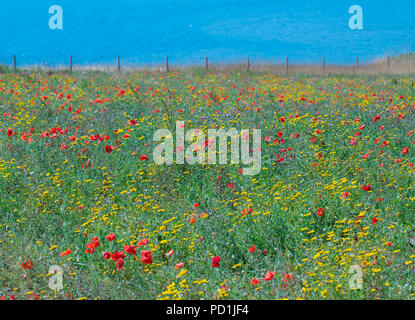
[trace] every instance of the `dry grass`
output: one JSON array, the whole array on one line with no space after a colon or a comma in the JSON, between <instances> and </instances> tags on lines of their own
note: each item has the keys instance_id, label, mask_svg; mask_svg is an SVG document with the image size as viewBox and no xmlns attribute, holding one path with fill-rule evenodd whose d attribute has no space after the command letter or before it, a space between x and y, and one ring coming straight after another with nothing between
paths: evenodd
<instances>
[{"instance_id":1,"label":"dry grass","mask_svg":"<svg viewBox=\"0 0 415 320\"><path fill-rule=\"evenodd\" d=\"M249 69L247 62L241 63L241 62L221 64L208 64L208 72L247 72L247 71L255 73L260 72L270 72L280 74L298 74L298 73L319 75L326 74L361 74L366 75L389 74L408 74L415 73L415 60L397 57L389 60L385 58L378 59L371 63L361 64L347 65L325 64L323 68L323 63L317 64L295 64L289 63L287 68L286 63L281 64L267 63L262 62L258 63L250 62ZM76 72L100 72L117 73L118 69L116 64L90 64L86 65L73 65L72 71ZM127 73L139 71L147 71L152 72L157 71L162 72L166 72L166 65L145 65L121 64L121 71ZM19 67L17 71L30 71L63 72L69 71L69 66L65 65L52 66L38 65L24 65ZM180 64L169 64L169 71L206 71L205 64L188 64L184 65ZM12 72L13 68L5 68Z\"/></svg>"}]
</instances>

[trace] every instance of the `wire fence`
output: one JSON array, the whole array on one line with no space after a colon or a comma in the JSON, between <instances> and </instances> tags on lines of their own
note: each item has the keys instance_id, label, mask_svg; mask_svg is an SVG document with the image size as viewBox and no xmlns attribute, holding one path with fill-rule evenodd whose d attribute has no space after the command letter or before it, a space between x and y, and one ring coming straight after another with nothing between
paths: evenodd
<instances>
[{"instance_id":1,"label":"wire fence","mask_svg":"<svg viewBox=\"0 0 415 320\"><path fill-rule=\"evenodd\" d=\"M282 74L298 73L329 74L345 73L350 74L356 74L360 73L367 74L382 74L380 73L402 74L415 73L415 61L394 59L389 56L385 58L369 63L359 63L359 58L356 56L354 64L344 65L327 63L326 57L322 57L321 63L291 63L287 56L284 63L269 63L259 62L254 64L248 56L245 62L233 63L217 63L213 64L209 62L209 58L205 56L204 63L199 64L181 65L182 64L170 65L168 56L166 56L165 65L147 66L136 66L129 64L122 65L121 57L117 56L114 64L98 64L94 65L74 64L73 56L69 56L68 61L68 65L63 65L54 67L38 65L20 66L19 65L15 54L12 58L12 69L15 73L22 69L39 69L51 71L55 70L67 72L82 71L101 71L116 72L120 73L124 71L129 72L137 70L158 70L162 72L182 71L191 68L197 68L202 69L206 72L240 71L251 72L274 72Z\"/></svg>"}]
</instances>

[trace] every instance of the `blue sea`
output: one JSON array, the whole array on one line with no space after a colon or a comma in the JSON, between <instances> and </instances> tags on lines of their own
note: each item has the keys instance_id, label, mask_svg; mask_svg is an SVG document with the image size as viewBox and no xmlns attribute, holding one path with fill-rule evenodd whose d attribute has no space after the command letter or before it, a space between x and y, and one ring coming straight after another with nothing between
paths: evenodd
<instances>
[{"instance_id":1,"label":"blue sea","mask_svg":"<svg viewBox=\"0 0 415 320\"><path fill-rule=\"evenodd\" d=\"M10 64L13 55L17 55L17 61L19 65L40 64L53 66L67 64L71 54L75 64L116 64L118 54L123 64L148 65L162 64L168 54L170 64L203 64L207 55L211 63L228 63L245 61L248 56L252 62L284 62L287 55L292 62L319 63L324 55L327 63L349 64L354 62L356 56L363 62L369 62L377 58L410 51L415 48L415 0L390 1L386 0L332 0L328 1L312 0L150 0L0 0L0 63ZM349 29L349 8L353 5L361 5L363 12L363 30L353 30ZM49 29L49 8L52 4L62 7L63 29Z\"/></svg>"}]
</instances>

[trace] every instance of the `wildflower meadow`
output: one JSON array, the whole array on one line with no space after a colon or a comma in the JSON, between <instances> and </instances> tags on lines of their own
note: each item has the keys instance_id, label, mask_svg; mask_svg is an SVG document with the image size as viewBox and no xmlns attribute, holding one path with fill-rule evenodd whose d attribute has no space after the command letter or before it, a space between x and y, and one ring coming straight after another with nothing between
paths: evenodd
<instances>
[{"instance_id":1,"label":"wildflower meadow","mask_svg":"<svg viewBox=\"0 0 415 320\"><path fill-rule=\"evenodd\" d=\"M375 75L284 75L268 72L223 71L215 73L194 68L174 72L147 71L112 73L108 72L78 71L73 73L20 70L0 73L0 299L195 299L412 299L414 294L415 230L415 169L415 90L411 76ZM176 161L179 155L188 159L213 146L207 131L212 129L234 130L248 132L237 144L253 139L253 130L260 130L259 143L250 142L249 154L260 154L260 170L248 175L242 171L250 165L230 161L232 137L227 140L228 162ZM186 131L192 129L206 139L193 144L176 138L177 122ZM154 160L154 151L169 139L172 143L172 162ZM155 141L155 132L161 129L172 133Z\"/></svg>"}]
</instances>

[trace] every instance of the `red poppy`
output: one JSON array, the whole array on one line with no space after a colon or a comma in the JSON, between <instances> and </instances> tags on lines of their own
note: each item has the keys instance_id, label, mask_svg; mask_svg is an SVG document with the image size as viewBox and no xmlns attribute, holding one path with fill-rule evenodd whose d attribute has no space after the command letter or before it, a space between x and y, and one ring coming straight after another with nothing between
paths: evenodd
<instances>
[{"instance_id":1,"label":"red poppy","mask_svg":"<svg viewBox=\"0 0 415 320\"><path fill-rule=\"evenodd\" d=\"M241 212L242 215L246 215L251 214L253 210L251 209L253 208L249 208L247 209L243 209Z\"/></svg>"},{"instance_id":2,"label":"red poppy","mask_svg":"<svg viewBox=\"0 0 415 320\"><path fill-rule=\"evenodd\" d=\"M124 248L125 252L135 255L136 255L136 250L134 245L124 245Z\"/></svg>"},{"instance_id":3,"label":"red poppy","mask_svg":"<svg viewBox=\"0 0 415 320\"><path fill-rule=\"evenodd\" d=\"M86 246L86 247L85 253L90 253L90 254L94 253L97 247L101 245L100 244L98 239L95 235L95 237L93 237L91 241Z\"/></svg>"},{"instance_id":4,"label":"red poppy","mask_svg":"<svg viewBox=\"0 0 415 320\"><path fill-rule=\"evenodd\" d=\"M249 248L248 252L249 250L249 254L250 253L254 252L256 249L256 245L254 245L250 248Z\"/></svg>"},{"instance_id":5,"label":"red poppy","mask_svg":"<svg viewBox=\"0 0 415 320\"><path fill-rule=\"evenodd\" d=\"M93 141L100 140L101 141L104 139L102 138L101 138L99 134L91 136L90 135L90 140Z\"/></svg>"},{"instance_id":6,"label":"red poppy","mask_svg":"<svg viewBox=\"0 0 415 320\"><path fill-rule=\"evenodd\" d=\"M118 252L115 252L111 254L111 258L113 261L117 261L117 260L125 258L125 256L124 252L120 251L116 251Z\"/></svg>"},{"instance_id":7,"label":"red poppy","mask_svg":"<svg viewBox=\"0 0 415 320\"><path fill-rule=\"evenodd\" d=\"M326 208L318 208L317 213L317 215L321 217L322 215L323 217L325 210L326 212Z\"/></svg>"},{"instance_id":8,"label":"red poppy","mask_svg":"<svg viewBox=\"0 0 415 320\"><path fill-rule=\"evenodd\" d=\"M219 263L221 260L222 259L218 256L216 256L212 258L212 267L214 268L219 267Z\"/></svg>"},{"instance_id":9,"label":"red poppy","mask_svg":"<svg viewBox=\"0 0 415 320\"><path fill-rule=\"evenodd\" d=\"M293 278L291 274L285 274L284 278L283 279L284 282L288 282L289 280Z\"/></svg>"},{"instance_id":10,"label":"red poppy","mask_svg":"<svg viewBox=\"0 0 415 320\"><path fill-rule=\"evenodd\" d=\"M254 286L260 283L260 280L254 277L251 281L251 285Z\"/></svg>"},{"instance_id":11,"label":"red poppy","mask_svg":"<svg viewBox=\"0 0 415 320\"><path fill-rule=\"evenodd\" d=\"M113 149L111 146L107 145L106 147L105 145L105 152L109 153L108 154L112 153Z\"/></svg>"},{"instance_id":12,"label":"red poppy","mask_svg":"<svg viewBox=\"0 0 415 320\"><path fill-rule=\"evenodd\" d=\"M123 96L125 93L126 92L125 89L121 89L117 94L116 96Z\"/></svg>"},{"instance_id":13,"label":"red poppy","mask_svg":"<svg viewBox=\"0 0 415 320\"><path fill-rule=\"evenodd\" d=\"M275 276L275 272L269 271L267 271L264 279L265 281L269 281L273 279Z\"/></svg>"},{"instance_id":14,"label":"red poppy","mask_svg":"<svg viewBox=\"0 0 415 320\"><path fill-rule=\"evenodd\" d=\"M118 271L122 270L124 265L124 261L121 259L119 259L116 264L117 269Z\"/></svg>"},{"instance_id":15,"label":"red poppy","mask_svg":"<svg viewBox=\"0 0 415 320\"><path fill-rule=\"evenodd\" d=\"M170 250L167 254L166 252L166 257L168 258L174 254L174 250Z\"/></svg>"},{"instance_id":16,"label":"red poppy","mask_svg":"<svg viewBox=\"0 0 415 320\"><path fill-rule=\"evenodd\" d=\"M177 269L179 269L184 266L184 263L182 262L180 262L176 264L174 268Z\"/></svg>"},{"instance_id":17,"label":"red poppy","mask_svg":"<svg viewBox=\"0 0 415 320\"><path fill-rule=\"evenodd\" d=\"M140 157L140 161L145 161L143 160L148 161L148 156L146 155L141 155Z\"/></svg>"},{"instance_id":18,"label":"red poppy","mask_svg":"<svg viewBox=\"0 0 415 320\"><path fill-rule=\"evenodd\" d=\"M8 128L7 132L7 136L10 137L12 134L13 136L13 130L10 128Z\"/></svg>"},{"instance_id":19,"label":"red poppy","mask_svg":"<svg viewBox=\"0 0 415 320\"><path fill-rule=\"evenodd\" d=\"M149 251L142 251L141 254L141 262L145 264L152 264L152 258L151 251L147 250Z\"/></svg>"},{"instance_id":20,"label":"red poppy","mask_svg":"<svg viewBox=\"0 0 415 320\"><path fill-rule=\"evenodd\" d=\"M110 234L106 236L106 239L109 241L113 241L117 238L116 237L114 233L110 233Z\"/></svg>"},{"instance_id":21,"label":"red poppy","mask_svg":"<svg viewBox=\"0 0 415 320\"><path fill-rule=\"evenodd\" d=\"M341 197L343 198L347 198L350 194L349 192L344 192Z\"/></svg>"},{"instance_id":22,"label":"red poppy","mask_svg":"<svg viewBox=\"0 0 415 320\"><path fill-rule=\"evenodd\" d=\"M403 154L409 153L407 152L409 151L407 147L404 147L402 151L402 155Z\"/></svg>"},{"instance_id":23,"label":"red poppy","mask_svg":"<svg viewBox=\"0 0 415 320\"><path fill-rule=\"evenodd\" d=\"M363 185L361 186L362 190L369 191L373 190L372 189L372 188L369 184L367 185Z\"/></svg>"},{"instance_id":24,"label":"red poppy","mask_svg":"<svg viewBox=\"0 0 415 320\"><path fill-rule=\"evenodd\" d=\"M111 258L111 255L113 255L109 252L105 251L103 255L104 260L105 259L107 259Z\"/></svg>"},{"instance_id":25,"label":"red poppy","mask_svg":"<svg viewBox=\"0 0 415 320\"><path fill-rule=\"evenodd\" d=\"M33 263L32 262L28 260L24 260L21 264L21 267L24 269L30 270L33 266Z\"/></svg>"},{"instance_id":26,"label":"red poppy","mask_svg":"<svg viewBox=\"0 0 415 320\"><path fill-rule=\"evenodd\" d=\"M148 244L149 240L147 239L143 239L139 241L138 246L146 246L144 245Z\"/></svg>"},{"instance_id":27,"label":"red poppy","mask_svg":"<svg viewBox=\"0 0 415 320\"><path fill-rule=\"evenodd\" d=\"M72 253L71 249L68 249L62 252L61 253L61 257L63 257Z\"/></svg>"}]
</instances>

